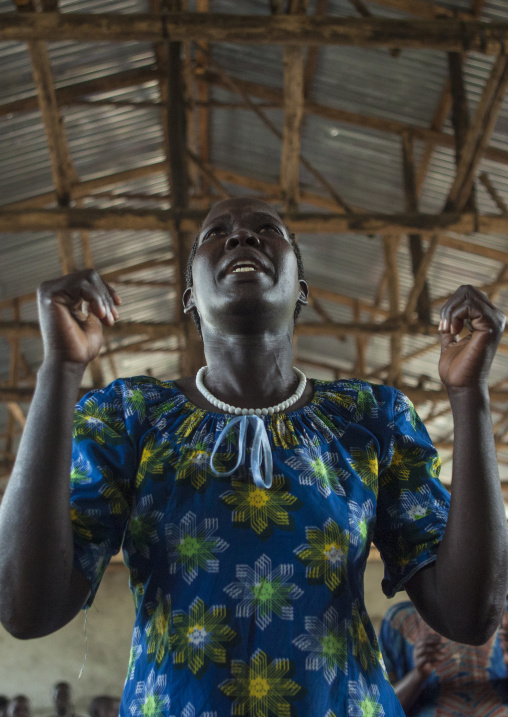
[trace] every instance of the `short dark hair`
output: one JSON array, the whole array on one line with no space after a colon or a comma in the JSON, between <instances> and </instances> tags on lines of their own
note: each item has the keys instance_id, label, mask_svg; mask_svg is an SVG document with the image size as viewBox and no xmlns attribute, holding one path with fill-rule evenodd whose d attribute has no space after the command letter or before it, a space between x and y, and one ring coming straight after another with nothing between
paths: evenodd
<instances>
[{"instance_id":1,"label":"short dark hair","mask_svg":"<svg viewBox=\"0 0 508 717\"><path fill-rule=\"evenodd\" d=\"M301 253L294 233L289 233L289 239L297 260L298 278L300 280L305 280L303 260ZM197 235L194 240L187 263L186 272L186 288L191 288L193 285L192 266L198 246L199 235ZM203 339L200 320L198 312L196 308L191 311L191 315L200 336ZM294 321L296 322L301 310L302 304L298 299L294 313Z\"/></svg>"}]
</instances>

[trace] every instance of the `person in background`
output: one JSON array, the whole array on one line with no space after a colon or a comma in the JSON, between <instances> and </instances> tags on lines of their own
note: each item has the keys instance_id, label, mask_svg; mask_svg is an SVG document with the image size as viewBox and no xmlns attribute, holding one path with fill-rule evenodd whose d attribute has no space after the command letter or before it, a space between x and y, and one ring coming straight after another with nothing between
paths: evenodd
<instances>
[{"instance_id":1,"label":"person in background","mask_svg":"<svg viewBox=\"0 0 508 717\"><path fill-rule=\"evenodd\" d=\"M405 601L390 607L382 621L379 638L379 642L388 674L407 717L437 717L443 715L450 717L508 717L508 609L505 609L500 627L485 644L476 646L466 645L448 640L434 632L420 617L411 602Z\"/></svg>"},{"instance_id":2,"label":"person in background","mask_svg":"<svg viewBox=\"0 0 508 717\"><path fill-rule=\"evenodd\" d=\"M120 699L118 698L107 695L98 695L92 699L89 705L88 710L90 717L117 717L118 715L120 703Z\"/></svg>"},{"instance_id":3,"label":"person in background","mask_svg":"<svg viewBox=\"0 0 508 717\"><path fill-rule=\"evenodd\" d=\"M59 681L53 686L52 697L54 708L54 717L78 717L74 712L74 706L72 698L72 687L67 681Z\"/></svg>"},{"instance_id":4,"label":"person in background","mask_svg":"<svg viewBox=\"0 0 508 717\"><path fill-rule=\"evenodd\" d=\"M7 715L7 710L9 702L9 699L4 695L0 695L0 717L6 717Z\"/></svg>"},{"instance_id":5,"label":"person in background","mask_svg":"<svg viewBox=\"0 0 508 717\"><path fill-rule=\"evenodd\" d=\"M24 695L20 694L10 699L7 710L7 717L32 717L32 708L31 703L28 697Z\"/></svg>"}]
</instances>

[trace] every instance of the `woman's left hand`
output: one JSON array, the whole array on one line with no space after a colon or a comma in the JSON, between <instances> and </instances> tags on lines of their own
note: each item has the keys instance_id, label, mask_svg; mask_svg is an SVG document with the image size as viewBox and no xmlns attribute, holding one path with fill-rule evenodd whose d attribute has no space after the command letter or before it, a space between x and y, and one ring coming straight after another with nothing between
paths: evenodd
<instances>
[{"instance_id":1,"label":"woman's left hand","mask_svg":"<svg viewBox=\"0 0 508 717\"><path fill-rule=\"evenodd\" d=\"M439 363L439 373L442 381L448 389L461 388L486 388L491 365L505 326L506 316L490 302L486 295L471 285L463 285L451 296L442 308L439 329L441 333L441 355ZM472 332L460 340L458 336L462 331L465 324Z\"/></svg>"}]
</instances>

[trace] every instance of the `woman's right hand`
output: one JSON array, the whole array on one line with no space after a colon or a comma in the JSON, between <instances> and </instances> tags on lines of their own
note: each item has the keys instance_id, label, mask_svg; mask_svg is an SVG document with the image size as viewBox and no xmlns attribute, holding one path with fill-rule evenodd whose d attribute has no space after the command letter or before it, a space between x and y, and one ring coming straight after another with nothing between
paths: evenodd
<instances>
[{"instance_id":1,"label":"woman's right hand","mask_svg":"<svg viewBox=\"0 0 508 717\"><path fill-rule=\"evenodd\" d=\"M38 289L39 318L44 346L44 360L75 364L84 367L99 354L103 340L102 325L113 326L119 315L116 306L121 305L121 299L113 288L99 276L97 271L89 269L66 275L58 279L44 282Z\"/></svg>"}]
</instances>

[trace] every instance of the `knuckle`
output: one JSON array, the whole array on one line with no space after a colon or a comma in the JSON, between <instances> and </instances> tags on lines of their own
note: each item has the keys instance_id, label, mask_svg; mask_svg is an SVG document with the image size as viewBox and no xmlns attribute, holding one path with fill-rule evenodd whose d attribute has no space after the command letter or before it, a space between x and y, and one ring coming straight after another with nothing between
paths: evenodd
<instances>
[{"instance_id":1,"label":"knuckle","mask_svg":"<svg viewBox=\"0 0 508 717\"><path fill-rule=\"evenodd\" d=\"M97 284L101 283L101 278L99 274L96 269L91 268L84 270L83 275L86 281L93 285L97 285Z\"/></svg>"},{"instance_id":2,"label":"knuckle","mask_svg":"<svg viewBox=\"0 0 508 717\"><path fill-rule=\"evenodd\" d=\"M57 291L57 282L54 280L49 280L41 283L37 289L37 298L39 302L46 305L50 303L52 298Z\"/></svg>"}]
</instances>

